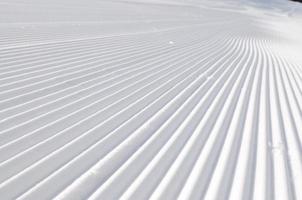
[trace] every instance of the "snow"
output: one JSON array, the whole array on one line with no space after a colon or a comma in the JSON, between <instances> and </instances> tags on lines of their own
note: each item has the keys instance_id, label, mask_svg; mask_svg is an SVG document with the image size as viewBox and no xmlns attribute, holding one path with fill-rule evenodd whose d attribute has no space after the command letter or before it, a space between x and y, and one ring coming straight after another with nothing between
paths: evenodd
<instances>
[{"instance_id":1,"label":"snow","mask_svg":"<svg viewBox=\"0 0 302 200\"><path fill-rule=\"evenodd\" d=\"M302 199L302 42L302 8L300 4L284 0L268 1L246 0L148 0L144 1L132 0L68 0L38 1L4 0L0 4L0 199L155 199L256 199Z\"/></svg>"}]
</instances>

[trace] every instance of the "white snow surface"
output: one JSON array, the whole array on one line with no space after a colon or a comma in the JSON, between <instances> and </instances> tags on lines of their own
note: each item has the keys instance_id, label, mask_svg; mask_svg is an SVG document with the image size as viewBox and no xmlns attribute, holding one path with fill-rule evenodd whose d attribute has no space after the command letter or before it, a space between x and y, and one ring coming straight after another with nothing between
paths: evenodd
<instances>
[{"instance_id":1,"label":"white snow surface","mask_svg":"<svg viewBox=\"0 0 302 200\"><path fill-rule=\"evenodd\" d=\"M141 200L147 199L158 200L230 199L235 200L281 200L302 199L302 10L300 4L283 0L270 1L226 0L111 0L1 0L0 5L0 200L20 199L25 200L69 199L110 200L120 199Z\"/></svg>"}]
</instances>

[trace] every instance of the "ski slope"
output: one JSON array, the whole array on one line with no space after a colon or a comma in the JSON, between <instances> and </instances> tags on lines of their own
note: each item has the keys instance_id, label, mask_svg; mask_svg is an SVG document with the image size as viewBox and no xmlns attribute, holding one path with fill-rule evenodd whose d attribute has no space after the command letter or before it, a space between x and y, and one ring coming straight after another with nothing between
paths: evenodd
<instances>
[{"instance_id":1,"label":"ski slope","mask_svg":"<svg viewBox=\"0 0 302 200\"><path fill-rule=\"evenodd\" d=\"M156 200L230 199L235 200L302 199L302 13L298 3L282 2L273 5L247 1L219 0L149 0L145 1L125 0L63 0L42 1L36 0L2 0L0 4L0 200L21 199L37 200L58 199L75 200L79 199L100 200L122 199L139 200L149 199Z\"/></svg>"}]
</instances>

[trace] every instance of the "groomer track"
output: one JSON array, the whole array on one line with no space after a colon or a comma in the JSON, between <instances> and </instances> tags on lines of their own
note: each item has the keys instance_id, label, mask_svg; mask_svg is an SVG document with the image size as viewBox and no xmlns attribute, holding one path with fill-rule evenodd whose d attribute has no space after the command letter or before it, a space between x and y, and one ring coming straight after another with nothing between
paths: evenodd
<instances>
[{"instance_id":1,"label":"groomer track","mask_svg":"<svg viewBox=\"0 0 302 200\"><path fill-rule=\"evenodd\" d=\"M302 199L302 63L301 20L278 12L246 7L241 4L228 5L217 1L203 1L199 4L193 1L189 4L162 1L144 3L120 1L72 0L37 1L5 0L0 3L0 200L19 199L41 200L52 199L98 199L102 200L121 199L141 200L148 199L180 200L199 199L263 200L274 199Z\"/></svg>"}]
</instances>

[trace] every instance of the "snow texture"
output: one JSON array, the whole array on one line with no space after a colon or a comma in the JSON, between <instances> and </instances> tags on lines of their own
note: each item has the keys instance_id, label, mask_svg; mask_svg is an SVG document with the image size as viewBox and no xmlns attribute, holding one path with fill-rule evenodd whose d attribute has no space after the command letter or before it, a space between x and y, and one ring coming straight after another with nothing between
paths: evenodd
<instances>
[{"instance_id":1,"label":"snow texture","mask_svg":"<svg viewBox=\"0 0 302 200\"><path fill-rule=\"evenodd\" d=\"M0 200L20 199L25 200L69 199L110 200L120 199L141 200L147 199L160 200L230 199L235 200L281 200L302 199L302 13L301 4L283 0L270 1L226 0L74 0L1 0L0 5Z\"/></svg>"}]
</instances>

